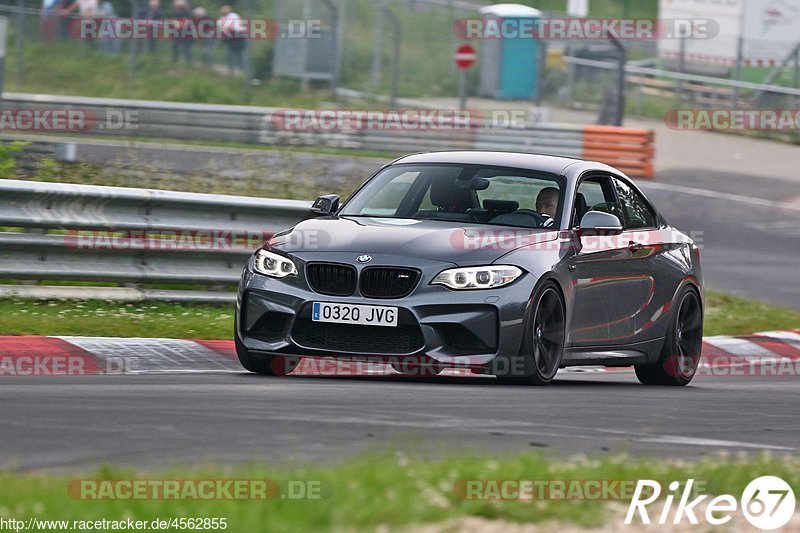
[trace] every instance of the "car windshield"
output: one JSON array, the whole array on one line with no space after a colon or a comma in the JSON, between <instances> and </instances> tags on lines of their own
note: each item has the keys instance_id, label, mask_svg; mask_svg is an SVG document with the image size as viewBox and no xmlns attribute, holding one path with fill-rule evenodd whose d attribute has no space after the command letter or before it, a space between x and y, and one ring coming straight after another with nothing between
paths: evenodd
<instances>
[{"instance_id":1,"label":"car windshield","mask_svg":"<svg viewBox=\"0 0 800 533\"><path fill-rule=\"evenodd\" d=\"M562 181L558 176L527 170L471 165L438 164L420 165L405 165L401 164L386 168L372 179L345 204L340 215L351 216L410 219L496 225L537 229L558 227L560 209L563 199Z\"/></svg>"}]
</instances>

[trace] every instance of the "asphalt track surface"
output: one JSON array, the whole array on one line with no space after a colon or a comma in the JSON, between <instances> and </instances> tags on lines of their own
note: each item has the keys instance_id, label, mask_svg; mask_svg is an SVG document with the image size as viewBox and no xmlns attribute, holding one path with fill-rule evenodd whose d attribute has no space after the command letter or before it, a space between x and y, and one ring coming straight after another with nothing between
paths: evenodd
<instances>
[{"instance_id":1,"label":"asphalt track surface","mask_svg":"<svg viewBox=\"0 0 800 533\"><path fill-rule=\"evenodd\" d=\"M620 453L686 459L723 452L762 452L796 454L800 437L797 415L800 405L800 380L795 378L701 376L684 389L640 386L631 372L567 374L545 388L499 385L492 378L314 377L265 377L242 373L9 378L0 384L0 428L0 469L8 471L90 469L101 463L154 468L175 464L219 463L230 464L255 460L278 464L325 464L369 451L401 451L412 456L437 457L461 453L544 452L567 458L576 452L597 455Z\"/></svg>"},{"instance_id":2,"label":"asphalt track surface","mask_svg":"<svg viewBox=\"0 0 800 533\"><path fill-rule=\"evenodd\" d=\"M654 181L639 181L638 183L670 224L694 236L701 246L701 260L706 287L791 308L800 309L800 183L779 178L768 180L751 176L684 170L662 174Z\"/></svg>"}]
</instances>

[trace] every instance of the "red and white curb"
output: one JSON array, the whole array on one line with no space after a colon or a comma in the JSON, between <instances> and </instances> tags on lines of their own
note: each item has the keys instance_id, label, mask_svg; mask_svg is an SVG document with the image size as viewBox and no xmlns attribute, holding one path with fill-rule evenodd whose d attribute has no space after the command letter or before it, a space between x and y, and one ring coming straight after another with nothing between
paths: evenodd
<instances>
[{"instance_id":1,"label":"red and white curb","mask_svg":"<svg viewBox=\"0 0 800 533\"><path fill-rule=\"evenodd\" d=\"M235 353L233 342L226 340L195 340L144 338L0 336L0 376L122 374L243 372ZM704 339L703 356L698 373L711 375L750 375L735 369L758 370L758 375L787 375L800 376L800 330L764 332L745 336L717 336ZM292 374L297 375L361 374L368 375L397 374L389 365L339 362L303 359ZM604 372L610 370L632 370L628 367L617 369L607 369L603 367L571 367L561 372ZM444 375L471 375L468 371L459 369L445 370Z\"/></svg>"}]
</instances>

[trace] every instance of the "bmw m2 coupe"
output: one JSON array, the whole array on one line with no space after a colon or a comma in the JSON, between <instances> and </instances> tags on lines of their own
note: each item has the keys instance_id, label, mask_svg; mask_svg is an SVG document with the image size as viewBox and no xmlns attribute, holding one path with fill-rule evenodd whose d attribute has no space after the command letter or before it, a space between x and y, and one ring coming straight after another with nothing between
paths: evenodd
<instances>
[{"instance_id":1,"label":"bmw m2 coupe","mask_svg":"<svg viewBox=\"0 0 800 533\"><path fill-rule=\"evenodd\" d=\"M340 205L338 195L321 196L313 203L310 218L276 235L250 258L243 272L236 307L235 339L239 360L246 370L262 374L285 374L301 356L345 360L379 360L407 373L415 369L465 368L509 382L541 385L551 382L559 368L578 365L633 366L642 384L685 385L692 379L698 364L702 342L703 288L698 249L690 237L670 226L633 182L620 171L600 163L538 155L494 152L464 151L409 155L384 166Z\"/></svg>"}]
</instances>

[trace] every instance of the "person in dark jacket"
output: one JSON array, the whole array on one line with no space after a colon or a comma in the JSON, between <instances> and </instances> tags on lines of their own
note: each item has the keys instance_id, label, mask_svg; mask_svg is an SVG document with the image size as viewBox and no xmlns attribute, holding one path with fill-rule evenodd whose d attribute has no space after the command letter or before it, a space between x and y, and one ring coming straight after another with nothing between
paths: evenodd
<instances>
[{"instance_id":1,"label":"person in dark jacket","mask_svg":"<svg viewBox=\"0 0 800 533\"><path fill-rule=\"evenodd\" d=\"M163 20L163 15L160 6L160 0L149 0L146 8L141 9L137 15L137 18L148 20ZM154 26L150 28L150 29L147 47L150 52L154 52L156 49L156 44L160 31Z\"/></svg>"},{"instance_id":2,"label":"person in dark jacket","mask_svg":"<svg viewBox=\"0 0 800 533\"><path fill-rule=\"evenodd\" d=\"M181 55L183 55L188 66L192 63L192 53L193 37L182 34L183 36L172 39L172 59L174 63L178 62ZM177 23L179 31L183 32L187 24L192 25L194 24L192 12L190 7L186 0L174 0L172 7L172 19Z\"/></svg>"}]
</instances>

